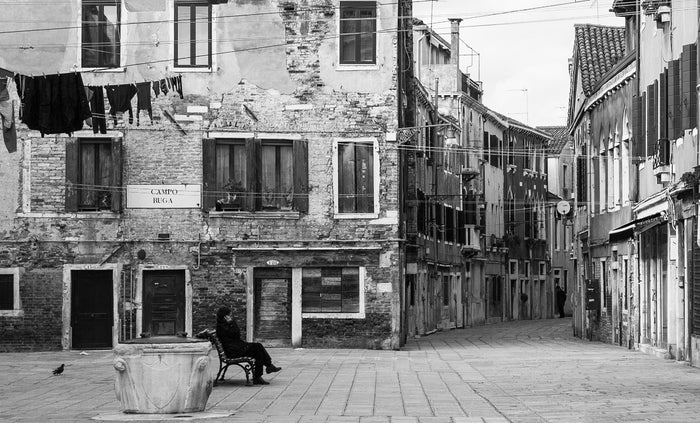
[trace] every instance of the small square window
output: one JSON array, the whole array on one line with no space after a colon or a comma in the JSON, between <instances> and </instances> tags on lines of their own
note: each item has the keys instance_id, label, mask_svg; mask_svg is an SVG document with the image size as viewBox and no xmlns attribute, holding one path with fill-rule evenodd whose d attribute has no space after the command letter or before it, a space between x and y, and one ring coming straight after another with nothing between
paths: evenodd
<instances>
[{"instance_id":1,"label":"small square window","mask_svg":"<svg viewBox=\"0 0 700 423\"><path fill-rule=\"evenodd\" d=\"M121 0L82 0L82 31L81 58L82 68L115 68L120 66L120 47L121 4Z\"/></svg>"},{"instance_id":2,"label":"small square window","mask_svg":"<svg viewBox=\"0 0 700 423\"><path fill-rule=\"evenodd\" d=\"M302 268L302 313L361 313L361 289L362 285L360 268L346 268L329 267L325 268Z\"/></svg>"},{"instance_id":3,"label":"small square window","mask_svg":"<svg viewBox=\"0 0 700 423\"><path fill-rule=\"evenodd\" d=\"M340 5L340 64L376 64L376 31L377 23L376 2L360 1L343 1Z\"/></svg>"}]
</instances>

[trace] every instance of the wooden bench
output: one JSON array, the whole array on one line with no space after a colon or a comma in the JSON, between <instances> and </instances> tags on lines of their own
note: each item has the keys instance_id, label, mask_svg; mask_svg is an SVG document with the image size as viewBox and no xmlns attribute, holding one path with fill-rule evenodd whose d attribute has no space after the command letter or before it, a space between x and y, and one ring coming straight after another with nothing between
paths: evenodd
<instances>
[{"instance_id":1,"label":"wooden bench","mask_svg":"<svg viewBox=\"0 0 700 423\"><path fill-rule=\"evenodd\" d=\"M219 358L219 370L214 382L215 387L219 381L223 381L227 370L230 365L236 365L245 371L246 379L246 386L252 386L251 375L255 365L255 358L243 356L239 357L227 357L222 344L217 335L215 330L208 329L201 332L196 336L199 338L208 339L213 344L217 350Z\"/></svg>"}]
</instances>

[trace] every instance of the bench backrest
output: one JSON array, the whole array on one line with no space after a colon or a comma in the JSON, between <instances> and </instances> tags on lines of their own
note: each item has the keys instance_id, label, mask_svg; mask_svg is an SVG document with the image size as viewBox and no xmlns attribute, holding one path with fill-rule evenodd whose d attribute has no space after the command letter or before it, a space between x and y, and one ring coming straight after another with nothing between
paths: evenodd
<instances>
[{"instance_id":1,"label":"bench backrest","mask_svg":"<svg viewBox=\"0 0 700 423\"><path fill-rule=\"evenodd\" d=\"M207 330L206 333L207 337L217 350L220 360L225 360L227 359L225 351L222 344L217 335L215 330Z\"/></svg>"}]
</instances>

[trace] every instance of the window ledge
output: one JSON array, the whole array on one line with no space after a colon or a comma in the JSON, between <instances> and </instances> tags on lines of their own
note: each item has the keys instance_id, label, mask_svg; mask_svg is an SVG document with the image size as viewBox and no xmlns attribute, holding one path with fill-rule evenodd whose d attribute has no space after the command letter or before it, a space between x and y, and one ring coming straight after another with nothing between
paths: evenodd
<instances>
[{"instance_id":1,"label":"window ledge","mask_svg":"<svg viewBox=\"0 0 700 423\"><path fill-rule=\"evenodd\" d=\"M213 73L214 69L211 67L203 68L205 67L174 67L171 72L180 73Z\"/></svg>"},{"instance_id":2,"label":"window ledge","mask_svg":"<svg viewBox=\"0 0 700 423\"><path fill-rule=\"evenodd\" d=\"M342 219L377 219L379 215L377 214L379 213L335 213L334 218L339 220Z\"/></svg>"},{"instance_id":3,"label":"window ledge","mask_svg":"<svg viewBox=\"0 0 700 423\"><path fill-rule=\"evenodd\" d=\"M20 309L21 310L0 310L0 317L23 317L24 315L24 311Z\"/></svg>"},{"instance_id":4,"label":"window ledge","mask_svg":"<svg viewBox=\"0 0 700 423\"><path fill-rule=\"evenodd\" d=\"M65 212L61 213L53 212L29 212L27 213L18 213L16 217L25 218L65 218L88 219L118 219L122 216L120 213L112 212Z\"/></svg>"},{"instance_id":5,"label":"window ledge","mask_svg":"<svg viewBox=\"0 0 700 423\"><path fill-rule=\"evenodd\" d=\"M302 313L302 318L309 318L330 319L365 319L365 313L360 312L358 313Z\"/></svg>"},{"instance_id":6,"label":"window ledge","mask_svg":"<svg viewBox=\"0 0 700 423\"><path fill-rule=\"evenodd\" d=\"M125 73L126 71L126 67L104 68L102 67L90 68L81 67L76 69L77 72L92 73Z\"/></svg>"},{"instance_id":7,"label":"window ledge","mask_svg":"<svg viewBox=\"0 0 700 423\"><path fill-rule=\"evenodd\" d=\"M258 211L254 212L246 211L209 211L209 217L222 218L251 219L272 219L295 220L300 219L300 213L296 211Z\"/></svg>"},{"instance_id":8,"label":"window ledge","mask_svg":"<svg viewBox=\"0 0 700 423\"><path fill-rule=\"evenodd\" d=\"M339 64L335 67L337 71L375 71L380 69L380 66L377 64Z\"/></svg>"}]
</instances>

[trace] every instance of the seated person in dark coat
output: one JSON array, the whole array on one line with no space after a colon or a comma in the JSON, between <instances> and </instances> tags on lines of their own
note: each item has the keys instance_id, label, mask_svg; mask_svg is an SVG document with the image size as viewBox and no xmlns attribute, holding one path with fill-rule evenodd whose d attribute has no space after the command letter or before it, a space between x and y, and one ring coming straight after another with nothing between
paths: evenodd
<instances>
[{"instance_id":1,"label":"seated person in dark coat","mask_svg":"<svg viewBox=\"0 0 700 423\"><path fill-rule=\"evenodd\" d=\"M262 344L258 343L249 343L241 339L241 331L233 318L230 307L223 306L217 312L217 320L216 333L228 357L234 357L247 356L255 359L255 366L253 370L253 384L263 385L270 384L262 378L263 370L265 365L267 374L280 371L282 367L278 367L272 364L270 356Z\"/></svg>"}]
</instances>

